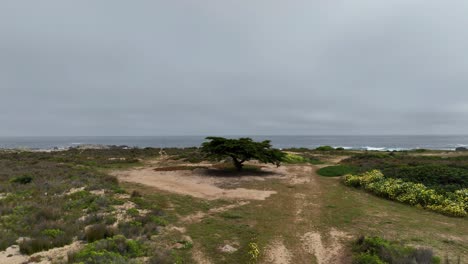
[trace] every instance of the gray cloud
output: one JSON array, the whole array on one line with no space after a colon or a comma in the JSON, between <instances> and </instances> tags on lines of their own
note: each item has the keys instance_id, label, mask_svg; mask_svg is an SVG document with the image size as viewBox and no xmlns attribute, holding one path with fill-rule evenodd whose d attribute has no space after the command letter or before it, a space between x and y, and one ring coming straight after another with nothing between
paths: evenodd
<instances>
[{"instance_id":1,"label":"gray cloud","mask_svg":"<svg viewBox=\"0 0 468 264\"><path fill-rule=\"evenodd\" d=\"M459 1L408 1L404 0L314 1L220 1L216 0L146 1L45 1L6 1L0 5L0 135L178 135L211 134L464 134L468 129L467 78L468 62L467 2Z\"/></svg>"}]
</instances>

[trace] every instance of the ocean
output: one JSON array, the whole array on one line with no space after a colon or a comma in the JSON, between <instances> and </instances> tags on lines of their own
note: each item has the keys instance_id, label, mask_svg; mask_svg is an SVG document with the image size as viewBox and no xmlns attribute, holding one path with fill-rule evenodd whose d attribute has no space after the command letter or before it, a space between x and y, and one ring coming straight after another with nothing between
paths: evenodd
<instances>
[{"instance_id":1,"label":"ocean","mask_svg":"<svg viewBox=\"0 0 468 264\"><path fill-rule=\"evenodd\" d=\"M324 145L329 145L335 147L343 147L347 149L372 150L384 151L391 150L425 149L448 150L453 150L458 147L464 147L468 146L468 136L423 135L419 136L415 135L381 136L340 136L276 136L249 136L256 140L271 140L274 147L279 148L285 148L298 147L313 148ZM85 144L118 145L126 145L132 147L159 147L163 148L170 147L188 147L199 146L204 140L205 136L101 136L97 137L0 137L0 148L5 149L54 149L52 148L64 149ZM225 136L234 138L242 136Z\"/></svg>"}]
</instances>

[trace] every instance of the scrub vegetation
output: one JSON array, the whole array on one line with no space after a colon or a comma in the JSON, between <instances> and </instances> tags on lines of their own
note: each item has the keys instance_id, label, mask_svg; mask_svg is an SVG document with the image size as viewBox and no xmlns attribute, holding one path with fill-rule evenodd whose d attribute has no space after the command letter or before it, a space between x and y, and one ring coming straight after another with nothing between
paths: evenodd
<instances>
[{"instance_id":1,"label":"scrub vegetation","mask_svg":"<svg viewBox=\"0 0 468 264\"><path fill-rule=\"evenodd\" d=\"M218 161L197 148L175 149L156 149L110 148L48 152L0 151L0 252L15 244L26 261L46 260L49 249L62 250L66 253L52 261L60 263L269 263L273 259L287 263L403 263L462 263L467 260L468 204L467 181L468 157L430 151L384 153L341 150L290 149L281 154L281 167L246 162L240 174L229 158ZM129 180L121 181L118 173L126 170L142 171L168 177L195 177L194 183L207 182L226 192L251 190L270 193L262 198L224 198L208 199L163 190Z\"/></svg>"}]
</instances>

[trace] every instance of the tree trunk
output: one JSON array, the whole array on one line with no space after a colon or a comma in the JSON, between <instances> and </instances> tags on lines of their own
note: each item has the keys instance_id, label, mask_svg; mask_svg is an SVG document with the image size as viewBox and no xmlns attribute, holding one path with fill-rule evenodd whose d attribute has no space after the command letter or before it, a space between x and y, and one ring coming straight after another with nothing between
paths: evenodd
<instances>
[{"instance_id":1,"label":"tree trunk","mask_svg":"<svg viewBox=\"0 0 468 264\"><path fill-rule=\"evenodd\" d=\"M233 161L234 166L236 167L237 171L241 171L243 166L242 161L240 161L234 157L231 157Z\"/></svg>"}]
</instances>

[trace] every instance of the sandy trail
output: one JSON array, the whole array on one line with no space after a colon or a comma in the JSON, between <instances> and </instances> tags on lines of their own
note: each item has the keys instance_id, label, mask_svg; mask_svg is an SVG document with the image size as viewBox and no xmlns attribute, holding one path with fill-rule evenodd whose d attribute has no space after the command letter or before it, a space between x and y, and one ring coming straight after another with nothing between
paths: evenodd
<instances>
[{"instance_id":1,"label":"sandy trail","mask_svg":"<svg viewBox=\"0 0 468 264\"><path fill-rule=\"evenodd\" d=\"M211 177L203 174L204 170L196 170L160 171L156 171L151 167L146 167L142 168L138 168L122 171L114 171L111 174L117 177L120 181L138 183L154 187L161 190L191 196L208 200L223 199L263 200L276 193L275 191L267 190L260 190L240 188L232 189L224 189L217 186L223 183L226 179L221 177ZM251 178L254 179L259 176L242 176L243 179ZM226 178L231 181L233 178Z\"/></svg>"},{"instance_id":2,"label":"sandy trail","mask_svg":"<svg viewBox=\"0 0 468 264\"><path fill-rule=\"evenodd\" d=\"M278 244L278 241L273 241L268 248L269 252L273 250L277 256L289 256L287 257L274 257L278 261L272 263L310 263L311 258L315 258L318 264L339 263L347 263L344 254L344 241L350 238L347 234L336 229L326 230L321 230L315 226L314 220L321 218L322 204L321 204L323 192L320 179L316 172L317 166L300 165L302 166L287 166L288 171L287 176L290 184L296 185L296 191L293 196L295 215L293 223L284 223L297 226L291 230L295 230L296 244L293 248L288 249L282 245ZM272 254L265 259L273 259L274 254Z\"/></svg>"}]
</instances>

